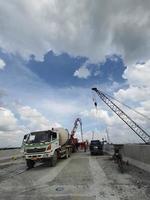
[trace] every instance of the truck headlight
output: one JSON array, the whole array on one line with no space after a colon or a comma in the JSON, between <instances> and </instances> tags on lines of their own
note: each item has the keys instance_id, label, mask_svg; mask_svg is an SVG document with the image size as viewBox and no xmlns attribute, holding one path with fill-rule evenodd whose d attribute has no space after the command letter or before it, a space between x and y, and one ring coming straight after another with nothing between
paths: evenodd
<instances>
[{"instance_id":1,"label":"truck headlight","mask_svg":"<svg viewBox=\"0 0 150 200\"><path fill-rule=\"evenodd\" d=\"M51 150L51 144L49 144L47 148L47 150Z\"/></svg>"}]
</instances>

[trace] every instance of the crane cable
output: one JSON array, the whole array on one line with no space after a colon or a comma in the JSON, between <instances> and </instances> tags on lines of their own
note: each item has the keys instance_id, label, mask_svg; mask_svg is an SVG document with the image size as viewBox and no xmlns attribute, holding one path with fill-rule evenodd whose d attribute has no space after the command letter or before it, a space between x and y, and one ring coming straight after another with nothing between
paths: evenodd
<instances>
[{"instance_id":1,"label":"crane cable","mask_svg":"<svg viewBox=\"0 0 150 200\"><path fill-rule=\"evenodd\" d=\"M96 93L92 92L93 98L92 97L94 105L97 113L98 110L97 107L97 103L96 99L95 94Z\"/></svg>"},{"instance_id":2,"label":"crane cable","mask_svg":"<svg viewBox=\"0 0 150 200\"><path fill-rule=\"evenodd\" d=\"M116 101L126 107L130 109L136 113L140 115L148 120L150 120L150 118L142 113L134 109L128 105L124 103L123 103L115 98L111 96L106 93L103 92L105 95ZM94 104L97 110L97 103L95 99L96 98L93 98Z\"/></svg>"},{"instance_id":3,"label":"crane cable","mask_svg":"<svg viewBox=\"0 0 150 200\"><path fill-rule=\"evenodd\" d=\"M116 101L121 104L125 106L130 109L136 113L140 115L148 120L150 120L150 118L142 113L134 109L128 105L124 103L122 103L122 102L107 94L107 96L108 96Z\"/></svg>"}]
</instances>

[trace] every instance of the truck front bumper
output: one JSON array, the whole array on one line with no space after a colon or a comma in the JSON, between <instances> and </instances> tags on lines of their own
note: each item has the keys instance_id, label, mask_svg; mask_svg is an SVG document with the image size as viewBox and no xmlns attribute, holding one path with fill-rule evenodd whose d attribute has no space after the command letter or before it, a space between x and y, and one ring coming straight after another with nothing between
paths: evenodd
<instances>
[{"instance_id":1,"label":"truck front bumper","mask_svg":"<svg viewBox=\"0 0 150 200\"><path fill-rule=\"evenodd\" d=\"M35 154L37 153L33 154L25 154L25 159L28 160L26 159L35 160L40 160L47 159L53 156L49 153L41 153Z\"/></svg>"}]
</instances>

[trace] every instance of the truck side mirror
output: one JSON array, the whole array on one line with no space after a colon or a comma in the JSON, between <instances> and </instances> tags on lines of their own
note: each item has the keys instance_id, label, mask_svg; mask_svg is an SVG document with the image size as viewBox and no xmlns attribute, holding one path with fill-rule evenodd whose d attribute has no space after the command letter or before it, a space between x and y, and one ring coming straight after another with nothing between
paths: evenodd
<instances>
[{"instance_id":1,"label":"truck side mirror","mask_svg":"<svg viewBox=\"0 0 150 200\"><path fill-rule=\"evenodd\" d=\"M23 138L23 142L25 143L27 141L29 134L25 134Z\"/></svg>"}]
</instances>

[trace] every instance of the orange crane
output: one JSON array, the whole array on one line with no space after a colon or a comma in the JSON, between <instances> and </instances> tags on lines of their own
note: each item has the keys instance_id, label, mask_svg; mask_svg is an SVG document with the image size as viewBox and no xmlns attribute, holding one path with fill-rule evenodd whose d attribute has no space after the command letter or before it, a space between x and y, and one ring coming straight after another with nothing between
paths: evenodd
<instances>
[{"instance_id":1,"label":"orange crane","mask_svg":"<svg viewBox=\"0 0 150 200\"><path fill-rule=\"evenodd\" d=\"M78 127L78 123L80 125L81 135L81 139L83 143L83 135L82 126L82 122L80 118L77 118L74 123L73 130L72 128L71 134L71 138L74 138L74 136Z\"/></svg>"},{"instance_id":2,"label":"orange crane","mask_svg":"<svg viewBox=\"0 0 150 200\"><path fill-rule=\"evenodd\" d=\"M80 145L81 149L84 149L85 153L86 151L86 147L87 149L86 144L86 143L83 139L82 123L82 122L80 118L77 118L74 123L74 126L71 132L71 138L70 136L73 145L74 147L73 151L75 152L78 148ZM74 138L74 136L78 127L78 125L80 125L81 137L81 142L79 143L77 138Z\"/></svg>"},{"instance_id":3,"label":"orange crane","mask_svg":"<svg viewBox=\"0 0 150 200\"><path fill-rule=\"evenodd\" d=\"M150 135L142 128L132 119L122 110L111 100L108 97L108 96L101 91L96 88L92 88L92 90L96 92L97 94L105 104L107 104L111 109L113 111L130 127L143 141L144 143L149 144L150 144ZM97 108L97 104L95 101L95 105Z\"/></svg>"}]
</instances>

